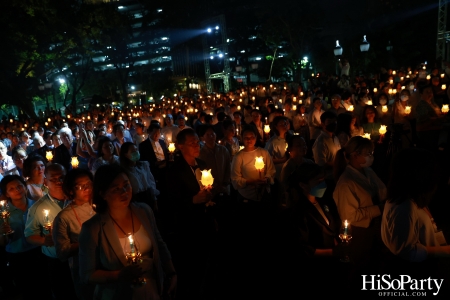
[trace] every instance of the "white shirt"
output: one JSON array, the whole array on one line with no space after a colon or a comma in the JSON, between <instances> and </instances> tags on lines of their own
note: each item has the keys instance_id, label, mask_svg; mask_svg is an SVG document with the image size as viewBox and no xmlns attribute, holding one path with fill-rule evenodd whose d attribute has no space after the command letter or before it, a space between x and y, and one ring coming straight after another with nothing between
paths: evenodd
<instances>
[{"instance_id":1,"label":"white shirt","mask_svg":"<svg viewBox=\"0 0 450 300\"><path fill-rule=\"evenodd\" d=\"M401 257L409 261L418 262L425 260L427 256L426 246L440 246L435 235L435 231L431 220L428 214L424 210L420 208L411 200L406 200L398 205L394 203L386 202L382 219L381 235L384 243L392 253Z\"/></svg>"}]
</instances>

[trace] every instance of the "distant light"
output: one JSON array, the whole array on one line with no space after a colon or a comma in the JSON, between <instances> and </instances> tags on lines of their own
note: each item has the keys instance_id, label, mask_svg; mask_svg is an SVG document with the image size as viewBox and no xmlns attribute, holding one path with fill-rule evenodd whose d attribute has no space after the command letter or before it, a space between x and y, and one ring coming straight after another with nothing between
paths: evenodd
<instances>
[{"instance_id":1,"label":"distant light","mask_svg":"<svg viewBox=\"0 0 450 300\"><path fill-rule=\"evenodd\" d=\"M218 30L219 28L219 26L216 26L215 29Z\"/></svg>"},{"instance_id":2,"label":"distant light","mask_svg":"<svg viewBox=\"0 0 450 300\"><path fill-rule=\"evenodd\" d=\"M211 33L212 29L211 31L211 28L208 28L207 31L209 33Z\"/></svg>"},{"instance_id":3,"label":"distant light","mask_svg":"<svg viewBox=\"0 0 450 300\"><path fill-rule=\"evenodd\" d=\"M161 71L163 69L159 67L158 70L159 71Z\"/></svg>"},{"instance_id":4,"label":"distant light","mask_svg":"<svg viewBox=\"0 0 450 300\"><path fill-rule=\"evenodd\" d=\"M303 60L308 61L308 57L305 56L304 58L303 56Z\"/></svg>"},{"instance_id":5,"label":"distant light","mask_svg":"<svg viewBox=\"0 0 450 300\"><path fill-rule=\"evenodd\" d=\"M213 49L213 46L210 46L210 49Z\"/></svg>"},{"instance_id":6,"label":"distant light","mask_svg":"<svg viewBox=\"0 0 450 300\"><path fill-rule=\"evenodd\" d=\"M107 67L112 67L112 64L108 64Z\"/></svg>"},{"instance_id":7,"label":"distant light","mask_svg":"<svg viewBox=\"0 0 450 300\"><path fill-rule=\"evenodd\" d=\"M215 57L211 56L210 55L210 59L213 59Z\"/></svg>"},{"instance_id":8,"label":"distant light","mask_svg":"<svg viewBox=\"0 0 450 300\"><path fill-rule=\"evenodd\" d=\"M161 9L157 9L157 11L158 13L164 11Z\"/></svg>"},{"instance_id":9,"label":"distant light","mask_svg":"<svg viewBox=\"0 0 450 300\"><path fill-rule=\"evenodd\" d=\"M118 6L118 9L123 9L125 7L123 6Z\"/></svg>"},{"instance_id":10,"label":"distant light","mask_svg":"<svg viewBox=\"0 0 450 300\"><path fill-rule=\"evenodd\" d=\"M231 40L227 39L227 43Z\"/></svg>"},{"instance_id":11,"label":"distant light","mask_svg":"<svg viewBox=\"0 0 450 300\"><path fill-rule=\"evenodd\" d=\"M281 58L284 56L282 55L277 56Z\"/></svg>"},{"instance_id":12,"label":"distant light","mask_svg":"<svg viewBox=\"0 0 450 300\"><path fill-rule=\"evenodd\" d=\"M60 84L64 84L65 82L66 81L62 78L59 78L59 82Z\"/></svg>"},{"instance_id":13,"label":"distant light","mask_svg":"<svg viewBox=\"0 0 450 300\"><path fill-rule=\"evenodd\" d=\"M256 60L259 60L257 61L261 60L261 57L256 57Z\"/></svg>"},{"instance_id":14,"label":"distant light","mask_svg":"<svg viewBox=\"0 0 450 300\"><path fill-rule=\"evenodd\" d=\"M223 56L223 54L219 54L219 57L222 58Z\"/></svg>"},{"instance_id":15,"label":"distant light","mask_svg":"<svg viewBox=\"0 0 450 300\"><path fill-rule=\"evenodd\" d=\"M176 95L178 94L174 94L174 97L178 96Z\"/></svg>"},{"instance_id":16,"label":"distant light","mask_svg":"<svg viewBox=\"0 0 450 300\"><path fill-rule=\"evenodd\" d=\"M164 56L161 58L166 59L168 58L168 56Z\"/></svg>"},{"instance_id":17,"label":"distant light","mask_svg":"<svg viewBox=\"0 0 450 300\"><path fill-rule=\"evenodd\" d=\"M131 86L131 89L134 90L135 88L135 86Z\"/></svg>"},{"instance_id":18,"label":"distant light","mask_svg":"<svg viewBox=\"0 0 450 300\"><path fill-rule=\"evenodd\" d=\"M167 40L169 38L165 37L160 38L163 40Z\"/></svg>"},{"instance_id":19,"label":"distant light","mask_svg":"<svg viewBox=\"0 0 450 300\"><path fill-rule=\"evenodd\" d=\"M245 50L241 50L240 53L245 53Z\"/></svg>"}]
</instances>

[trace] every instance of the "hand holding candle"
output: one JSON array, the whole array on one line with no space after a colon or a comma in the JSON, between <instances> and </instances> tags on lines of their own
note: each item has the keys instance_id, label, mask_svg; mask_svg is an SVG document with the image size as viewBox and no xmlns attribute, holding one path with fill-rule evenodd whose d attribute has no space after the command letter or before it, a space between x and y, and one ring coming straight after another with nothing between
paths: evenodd
<instances>
[{"instance_id":1,"label":"hand holding candle","mask_svg":"<svg viewBox=\"0 0 450 300\"><path fill-rule=\"evenodd\" d=\"M205 188L211 188L214 181L214 179L211 174L211 169L209 170L203 170L201 171L202 175L201 174L201 179L200 181Z\"/></svg>"}]
</instances>

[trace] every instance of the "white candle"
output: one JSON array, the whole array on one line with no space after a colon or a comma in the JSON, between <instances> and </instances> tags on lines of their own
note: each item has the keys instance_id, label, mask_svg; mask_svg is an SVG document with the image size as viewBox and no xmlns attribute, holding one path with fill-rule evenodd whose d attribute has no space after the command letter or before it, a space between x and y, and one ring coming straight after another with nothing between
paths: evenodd
<instances>
[{"instance_id":1,"label":"white candle","mask_svg":"<svg viewBox=\"0 0 450 300\"><path fill-rule=\"evenodd\" d=\"M201 172L202 174L200 182L201 182L203 186L207 187L212 185L214 181L214 179L211 174L211 169L209 170L202 170Z\"/></svg>"},{"instance_id":2,"label":"white candle","mask_svg":"<svg viewBox=\"0 0 450 300\"><path fill-rule=\"evenodd\" d=\"M136 254L136 252L133 238L131 234L128 237L130 245L130 253L133 258Z\"/></svg>"}]
</instances>

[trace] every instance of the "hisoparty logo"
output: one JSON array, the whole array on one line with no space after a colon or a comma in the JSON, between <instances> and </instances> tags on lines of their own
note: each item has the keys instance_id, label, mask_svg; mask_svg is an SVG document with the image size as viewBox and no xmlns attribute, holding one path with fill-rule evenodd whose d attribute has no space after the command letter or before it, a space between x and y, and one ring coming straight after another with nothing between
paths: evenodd
<instances>
[{"instance_id":1,"label":"hisoparty logo","mask_svg":"<svg viewBox=\"0 0 450 300\"><path fill-rule=\"evenodd\" d=\"M391 275L387 274L382 275L362 275L362 281L363 285L361 290L380 291L404 291L405 296L407 296L406 291L432 291L434 296L438 295L442 285L444 279L434 279L430 278L424 279L414 279L407 275L399 275L399 278L391 278ZM387 295L387 293L383 293L383 295ZM427 294L420 293L425 296Z\"/></svg>"}]
</instances>

